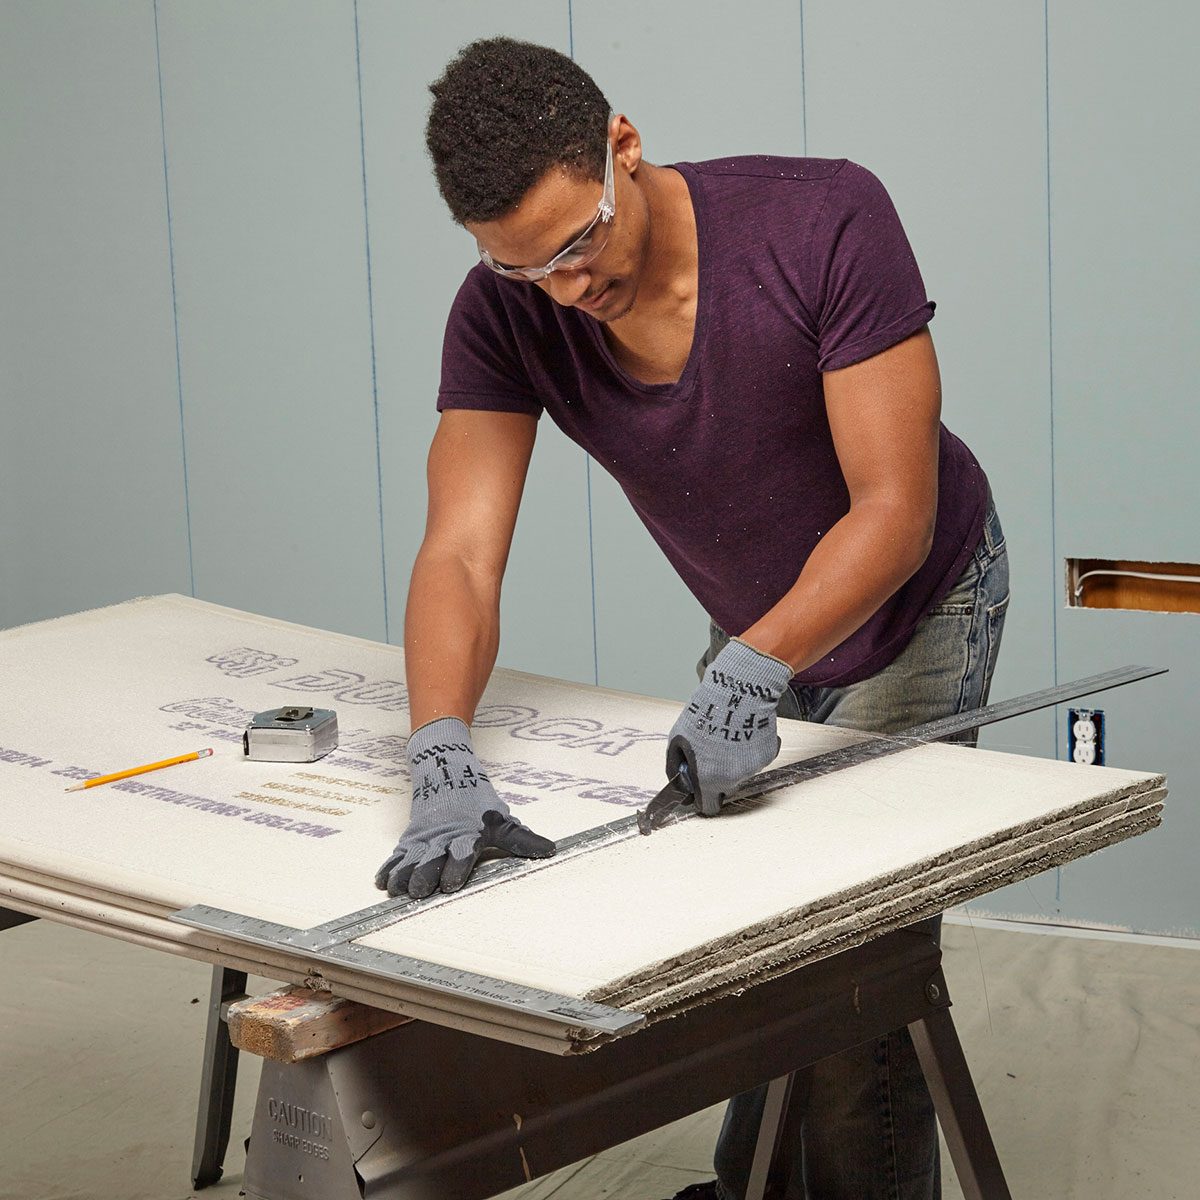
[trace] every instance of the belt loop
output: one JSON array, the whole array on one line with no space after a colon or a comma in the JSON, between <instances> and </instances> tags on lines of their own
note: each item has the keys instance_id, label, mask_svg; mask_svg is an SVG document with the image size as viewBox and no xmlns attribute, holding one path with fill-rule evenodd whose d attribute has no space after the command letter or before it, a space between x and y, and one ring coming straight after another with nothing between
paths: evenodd
<instances>
[{"instance_id":1,"label":"belt loop","mask_svg":"<svg viewBox=\"0 0 1200 1200\"><path fill-rule=\"evenodd\" d=\"M996 509L990 485L988 483L985 504L985 513L983 525L983 540L989 557L996 552L996 543L994 537L993 523L996 516Z\"/></svg>"}]
</instances>

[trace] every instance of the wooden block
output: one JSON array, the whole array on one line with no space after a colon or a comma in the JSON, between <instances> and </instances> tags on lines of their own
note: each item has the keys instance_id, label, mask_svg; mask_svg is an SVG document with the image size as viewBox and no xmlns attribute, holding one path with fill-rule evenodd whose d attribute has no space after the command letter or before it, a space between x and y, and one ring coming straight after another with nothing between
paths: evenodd
<instances>
[{"instance_id":1,"label":"wooden block","mask_svg":"<svg viewBox=\"0 0 1200 1200\"><path fill-rule=\"evenodd\" d=\"M252 997L232 1004L228 1011L228 1028L231 1041L237 1048L277 1062L290 1063L318 1056L408 1022L409 1018L342 998L296 986L289 986L260 997Z\"/></svg>"}]
</instances>

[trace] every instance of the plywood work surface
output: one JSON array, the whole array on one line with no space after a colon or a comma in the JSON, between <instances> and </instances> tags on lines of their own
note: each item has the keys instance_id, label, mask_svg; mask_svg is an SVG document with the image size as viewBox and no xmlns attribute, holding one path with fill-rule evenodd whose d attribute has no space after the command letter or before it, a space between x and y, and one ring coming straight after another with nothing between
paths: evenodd
<instances>
[{"instance_id":1,"label":"plywood work surface","mask_svg":"<svg viewBox=\"0 0 1200 1200\"><path fill-rule=\"evenodd\" d=\"M407 700L402 650L245 614L182 596L148 598L0 633L0 672L14 687L0 721L0 902L62 914L81 924L202 957L248 959L276 978L303 977L305 966L165 923L167 913L198 902L305 929L380 901L371 879L407 820ZM735 807L713 820L693 819L481 889L429 901L365 944L550 990L665 1013L851 943L1156 825L1162 797L1162 777L933 744L877 760ZM554 839L612 821L642 806L662 782L665 738L680 704L498 670L476 715L475 744L499 790L527 825ZM341 747L316 764L268 764L243 759L240 731L253 712L292 703L334 708L341 728ZM212 745L214 757L83 792L64 791L73 780ZM781 721L782 762L799 760L857 739L847 731ZM326 977L336 993L435 1019L388 996L388 983L346 970Z\"/></svg>"}]
</instances>

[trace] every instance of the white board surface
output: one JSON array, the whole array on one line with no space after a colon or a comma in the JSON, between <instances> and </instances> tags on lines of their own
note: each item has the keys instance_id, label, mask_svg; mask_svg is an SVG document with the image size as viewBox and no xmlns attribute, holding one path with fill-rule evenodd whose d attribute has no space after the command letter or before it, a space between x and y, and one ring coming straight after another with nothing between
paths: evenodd
<instances>
[{"instance_id":1,"label":"white board surface","mask_svg":"<svg viewBox=\"0 0 1200 1200\"><path fill-rule=\"evenodd\" d=\"M212 941L161 920L171 911L200 903L304 929L380 902L372 877L407 820L408 782L404 750L408 727L402 649L253 616L177 595L147 598L0 633L0 675L11 684L0 719L0 879L13 906L53 908L55 896L69 898L73 919L214 958L237 957L280 968L288 959ZM1162 777L933 744L877 760L740 805L712 820L693 819L485 887L431 900L362 944L567 994L667 1012L819 952L828 952L990 888L1157 824ZM499 790L531 828L557 839L633 813L662 785L666 736L680 704L498 670L476 715L475 744ZM340 749L315 764L267 764L244 759L240 734L251 713L292 703L334 708L341 728ZM782 762L800 760L857 739L852 732L784 721ZM209 746L214 757L81 792L64 791L71 781ZM388 1003L388 984L343 971L335 989Z\"/></svg>"}]
</instances>

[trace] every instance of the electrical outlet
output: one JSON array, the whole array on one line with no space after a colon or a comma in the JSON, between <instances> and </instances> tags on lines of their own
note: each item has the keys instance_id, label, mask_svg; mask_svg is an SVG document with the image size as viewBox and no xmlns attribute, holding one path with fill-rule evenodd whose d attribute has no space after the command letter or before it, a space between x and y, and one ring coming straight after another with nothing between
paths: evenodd
<instances>
[{"instance_id":1,"label":"electrical outlet","mask_svg":"<svg viewBox=\"0 0 1200 1200\"><path fill-rule=\"evenodd\" d=\"M1086 765L1105 765L1105 718L1103 710L1079 709L1068 709L1068 758L1074 762Z\"/></svg>"}]
</instances>

